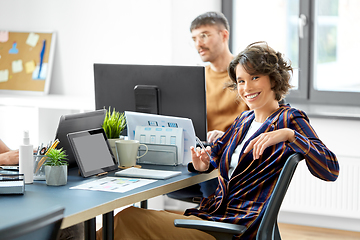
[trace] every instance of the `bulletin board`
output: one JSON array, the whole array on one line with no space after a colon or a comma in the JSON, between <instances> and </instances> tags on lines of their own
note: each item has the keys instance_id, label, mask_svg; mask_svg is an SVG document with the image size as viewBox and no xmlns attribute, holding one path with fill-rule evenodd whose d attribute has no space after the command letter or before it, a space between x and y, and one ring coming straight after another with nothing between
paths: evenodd
<instances>
[{"instance_id":1,"label":"bulletin board","mask_svg":"<svg viewBox=\"0 0 360 240\"><path fill-rule=\"evenodd\" d=\"M48 94L52 69L52 64L54 56L55 40L55 32L20 32L0 30L0 92L21 93Z\"/></svg>"}]
</instances>

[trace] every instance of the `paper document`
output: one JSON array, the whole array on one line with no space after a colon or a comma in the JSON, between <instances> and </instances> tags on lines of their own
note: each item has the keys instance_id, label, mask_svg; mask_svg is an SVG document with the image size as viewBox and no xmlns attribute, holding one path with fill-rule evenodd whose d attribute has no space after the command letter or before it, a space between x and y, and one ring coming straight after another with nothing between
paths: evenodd
<instances>
[{"instance_id":1,"label":"paper document","mask_svg":"<svg viewBox=\"0 0 360 240\"><path fill-rule=\"evenodd\" d=\"M76 186L69 188L72 189L90 190L99 191L116 192L121 193L132 190L139 187L140 187L154 182L158 180L140 179L127 178L111 177L107 177L99 179L89 182Z\"/></svg>"}]
</instances>

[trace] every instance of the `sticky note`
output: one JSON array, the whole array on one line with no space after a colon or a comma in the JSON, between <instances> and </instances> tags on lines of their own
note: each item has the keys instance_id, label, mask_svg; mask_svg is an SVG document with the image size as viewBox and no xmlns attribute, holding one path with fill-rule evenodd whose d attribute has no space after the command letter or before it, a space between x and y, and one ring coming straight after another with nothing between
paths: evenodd
<instances>
[{"instance_id":1,"label":"sticky note","mask_svg":"<svg viewBox=\"0 0 360 240\"><path fill-rule=\"evenodd\" d=\"M35 47L38 41L40 36L39 35L34 33L30 33L28 36L27 41L26 39L26 44L31 45L29 46Z\"/></svg>"},{"instance_id":2,"label":"sticky note","mask_svg":"<svg viewBox=\"0 0 360 240\"><path fill-rule=\"evenodd\" d=\"M22 60L16 60L12 62L12 71L13 73L17 73L23 71Z\"/></svg>"},{"instance_id":3,"label":"sticky note","mask_svg":"<svg viewBox=\"0 0 360 240\"><path fill-rule=\"evenodd\" d=\"M0 31L0 42L7 42L9 38L9 32L7 31Z\"/></svg>"},{"instance_id":4,"label":"sticky note","mask_svg":"<svg viewBox=\"0 0 360 240\"><path fill-rule=\"evenodd\" d=\"M6 70L0 70L0 82L4 82L8 81L9 77L9 73L8 69L4 69Z\"/></svg>"},{"instance_id":5,"label":"sticky note","mask_svg":"<svg viewBox=\"0 0 360 240\"><path fill-rule=\"evenodd\" d=\"M14 41L12 47L9 51L9 54L16 54L20 51L17 49L17 43L15 42Z\"/></svg>"},{"instance_id":6,"label":"sticky note","mask_svg":"<svg viewBox=\"0 0 360 240\"><path fill-rule=\"evenodd\" d=\"M32 73L35 69L36 65L34 60L32 60L25 63L25 69L27 74L30 73Z\"/></svg>"},{"instance_id":7,"label":"sticky note","mask_svg":"<svg viewBox=\"0 0 360 240\"><path fill-rule=\"evenodd\" d=\"M47 63L43 63L42 66L40 74L40 78L39 75L39 71L40 67L38 66L37 65L34 71L33 70L32 79L35 80L44 80L46 79L47 69Z\"/></svg>"}]
</instances>

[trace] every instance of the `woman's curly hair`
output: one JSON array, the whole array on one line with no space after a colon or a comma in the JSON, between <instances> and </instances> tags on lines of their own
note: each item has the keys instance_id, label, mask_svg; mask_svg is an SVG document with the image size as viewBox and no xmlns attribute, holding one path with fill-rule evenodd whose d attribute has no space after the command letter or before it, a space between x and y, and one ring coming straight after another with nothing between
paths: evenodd
<instances>
[{"instance_id":1,"label":"woman's curly hair","mask_svg":"<svg viewBox=\"0 0 360 240\"><path fill-rule=\"evenodd\" d=\"M275 51L265 42L256 42L249 45L241 52L240 52L230 64L228 68L228 72L231 80L227 87L236 90L237 88L236 73L235 69L239 63L249 75L265 75L269 76L271 83L272 89L275 94L275 99L278 101L282 100L288 92L291 87L290 82L291 75L293 72L293 68L291 67L291 63L286 62L283 57L281 53Z\"/></svg>"}]
</instances>

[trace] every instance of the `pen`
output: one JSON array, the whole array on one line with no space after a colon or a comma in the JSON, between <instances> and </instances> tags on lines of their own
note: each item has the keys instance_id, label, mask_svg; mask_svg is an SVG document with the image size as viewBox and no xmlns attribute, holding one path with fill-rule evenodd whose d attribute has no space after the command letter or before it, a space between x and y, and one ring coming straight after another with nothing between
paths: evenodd
<instances>
[{"instance_id":1,"label":"pen","mask_svg":"<svg viewBox=\"0 0 360 240\"><path fill-rule=\"evenodd\" d=\"M58 145L60 141L57 139L53 142L53 143L49 150L51 149L55 149L57 145Z\"/></svg>"},{"instance_id":2,"label":"pen","mask_svg":"<svg viewBox=\"0 0 360 240\"><path fill-rule=\"evenodd\" d=\"M46 149L49 149L52 145L52 141L50 141L46 147Z\"/></svg>"},{"instance_id":3,"label":"pen","mask_svg":"<svg viewBox=\"0 0 360 240\"><path fill-rule=\"evenodd\" d=\"M39 144L38 151L37 149L36 155L40 155L41 151L43 147L43 143L42 142L40 146Z\"/></svg>"},{"instance_id":4,"label":"pen","mask_svg":"<svg viewBox=\"0 0 360 240\"><path fill-rule=\"evenodd\" d=\"M205 152L208 156L210 160L211 165L216 168L218 167L217 165L212 159L210 155L206 150L200 139L197 137L196 136L196 140L197 142Z\"/></svg>"},{"instance_id":5,"label":"pen","mask_svg":"<svg viewBox=\"0 0 360 240\"><path fill-rule=\"evenodd\" d=\"M38 154L40 150L40 145L39 145L36 151L36 154L34 151L34 155L38 155Z\"/></svg>"},{"instance_id":6,"label":"pen","mask_svg":"<svg viewBox=\"0 0 360 240\"><path fill-rule=\"evenodd\" d=\"M46 156L47 154L51 149L55 149L55 148L58 144L60 142L57 138L47 150L45 154Z\"/></svg>"},{"instance_id":7,"label":"pen","mask_svg":"<svg viewBox=\"0 0 360 240\"><path fill-rule=\"evenodd\" d=\"M45 49L46 44L46 40L43 40L43 45L40 55L40 62L39 66L38 79L41 79L41 72L43 64Z\"/></svg>"},{"instance_id":8,"label":"pen","mask_svg":"<svg viewBox=\"0 0 360 240\"><path fill-rule=\"evenodd\" d=\"M47 154L50 150L50 149L54 149L58 144L60 142L57 138L47 150L45 154L46 156ZM34 172L37 172L44 163L46 159L46 157L43 157L40 161L38 166L37 167L36 171Z\"/></svg>"}]
</instances>

